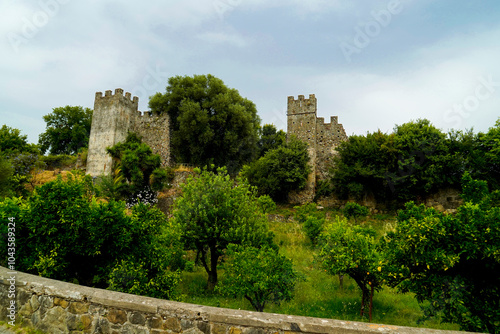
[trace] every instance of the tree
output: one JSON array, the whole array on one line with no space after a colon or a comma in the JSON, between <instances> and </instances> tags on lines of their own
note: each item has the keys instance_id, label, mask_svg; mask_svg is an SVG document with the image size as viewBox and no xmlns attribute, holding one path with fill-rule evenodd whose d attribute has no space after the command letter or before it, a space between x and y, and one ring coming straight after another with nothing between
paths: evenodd
<instances>
[{"instance_id":1,"label":"tree","mask_svg":"<svg viewBox=\"0 0 500 334\"><path fill-rule=\"evenodd\" d=\"M208 288L213 289L217 283L218 277L217 271L219 259L230 244L242 244L257 247L272 244L272 235L268 230L267 219L260 209L255 192L243 179L238 179L236 183L232 181L224 168L218 168L216 173L206 170L197 170L198 175L188 178L185 184L181 186L183 194L175 200L172 216L176 223L180 225L183 239L187 248L195 250L200 254L201 261L208 275Z\"/></svg>"},{"instance_id":2,"label":"tree","mask_svg":"<svg viewBox=\"0 0 500 334\"><path fill-rule=\"evenodd\" d=\"M167 172L161 168L161 159L159 155L153 153L151 149L147 144L143 143L140 137L133 133L129 133L125 141L107 149L108 153L115 159L115 164L114 168L115 174L115 185L122 198L126 199L130 203L135 204L139 196L149 196L154 200L157 196L150 196L152 192L161 190L167 178Z\"/></svg>"},{"instance_id":3,"label":"tree","mask_svg":"<svg viewBox=\"0 0 500 334\"><path fill-rule=\"evenodd\" d=\"M474 180L466 173L463 178L463 195L464 203L455 215L442 214L431 208L427 208L423 205L418 206L411 202L398 213L396 230L385 237L386 267L384 271L388 273L387 282L402 292L413 292L419 302L429 301L429 306L423 309L429 317L440 313L444 322L458 323L462 330L495 333L500 332L500 276L496 273L500 272L500 197L500 192L489 193L486 182Z\"/></svg>"},{"instance_id":4,"label":"tree","mask_svg":"<svg viewBox=\"0 0 500 334\"><path fill-rule=\"evenodd\" d=\"M329 273L333 275L342 275L347 274L354 280L362 292L361 309L360 315L363 317L368 309L370 321L372 314L372 302L374 291L380 289L382 285L381 269L381 265L382 256L378 249L374 231L363 227L349 225L346 220L339 220L326 226L324 231L320 238L318 256L324 269Z\"/></svg>"},{"instance_id":5,"label":"tree","mask_svg":"<svg viewBox=\"0 0 500 334\"><path fill-rule=\"evenodd\" d=\"M39 152L37 145L27 143L27 135L22 135L20 130L3 125L0 129L0 154L8 158L13 157L22 153L31 154L38 154Z\"/></svg>"},{"instance_id":6,"label":"tree","mask_svg":"<svg viewBox=\"0 0 500 334\"><path fill-rule=\"evenodd\" d=\"M490 186L494 189L500 189L500 117L496 122L494 127L491 127L487 133L478 135L478 143L479 141L478 149L479 153L483 158L481 172L483 179L487 180Z\"/></svg>"},{"instance_id":7,"label":"tree","mask_svg":"<svg viewBox=\"0 0 500 334\"><path fill-rule=\"evenodd\" d=\"M358 199L367 194L373 194L378 201L394 201L398 203L404 203L409 200L416 200L443 187L459 186L460 178L460 170L463 166L457 153L450 150L451 140L442 132L433 126L429 121L424 119L396 126L392 134L385 134L380 131L362 136L351 136L348 141L342 143L338 150L339 154L332 172L332 182L337 193L344 197L353 196Z\"/></svg>"},{"instance_id":8,"label":"tree","mask_svg":"<svg viewBox=\"0 0 500 334\"><path fill-rule=\"evenodd\" d=\"M7 196L11 195L12 190L11 187L11 182L10 180L13 174L13 168L12 166L6 158L0 154L0 199Z\"/></svg>"},{"instance_id":9,"label":"tree","mask_svg":"<svg viewBox=\"0 0 500 334\"><path fill-rule=\"evenodd\" d=\"M268 194L274 201L285 201L290 191L303 189L306 184L308 175L312 172L309 163L309 156L307 150L307 144L293 137L289 142L277 148L267 151L264 156L249 165L244 167L241 174L248 179L249 183L257 187L260 194Z\"/></svg>"},{"instance_id":10,"label":"tree","mask_svg":"<svg viewBox=\"0 0 500 334\"><path fill-rule=\"evenodd\" d=\"M357 219L361 217L365 217L368 215L369 211L367 207L358 204L354 202L347 202L343 210L344 216L348 219L353 218L357 223Z\"/></svg>"},{"instance_id":11,"label":"tree","mask_svg":"<svg viewBox=\"0 0 500 334\"><path fill-rule=\"evenodd\" d=\"M237 90L228 88L221 80L211 75L196 75L192 77L175 76L169 79L165 94L158 93L150 99L149 106L153 112L169 114L171 121L171 144L174 161L201 166L213 164L219 167L226 166L231 173L235 172L245 163L252 161L257 153L257 145L260 122L255 105L249 100L240 96Z\"/></svg>"},{"instance_id":12,"label":"tree","mask_svg":"<svg viewBox=\"0 0 500 334\"><path fill-rule=\"evenodd\" d=\"M139 291L164 298L171 298L175 285L167 287L166 283L176 284L179 275L175 273L181 260L182 252L179 232L158 209L139 204L127 212L123 202L110 201L106 202L98 201L93 195L95 191L90 176L70 175L67 181L60 177L37 188L31 197L24 201L20 199L6 199L0 203L0 226L7 226L6 222L10 218L14 218L16 225L16 243L24 246L16 249L16 269L51 278L68 281L76 281L80 284L106 288L110 278L112 287L118 290L136 293ZM145 279L145 283L129 275L125 279L119 265L124 263L142 269L141 276ZM1 247L0 259L7 259L6 253L8 247ZM163 290L154 292L154 287L162 287ZM127 285L130 281L138 284Z\"/></svg>"},{"instance_id":13,"label":"tree","mask_svg":"<svg viewBox=\"0 0 500 334\"><path fill-rule=\"evenodd\" d=\"M51 155L62 154L76 154L82 148L88 147L93 111L88 108L84 108L80 106L66 106L53 109L52 113L42 116L47 125L44 133L40 134L39 139L39 144L43 154L48 151Z\"/></svg>"},{"instance_id":14,"label":"tree","mask_svg":"<svg viewBox=\"0 0 500 334\"><path fill-rule=\"evenodd\" d=\"M265 124L262 128L261 135L259 141L258 140L259 157L261 157L269 150L278 148L286 143L286 133L282 130L277 130L273 124Z\"/></svg>"},{"instance_id":15,"label":"tree","mask_svg":"<svg viewBox=\"0 0 500 334\"><path fill-rule=\"evenodd\" d=\"M273 303L278 305L283 301L288 301L292 299L295 286L298 281L301 277L293 268L292 261L284 256L280 255L276 249L265 247L259 249L252 247L230 247L228 252L229 258L224 265L224 278L218 286L217 284L217 290L228 296L241 296L249 301L256 311L263 312L266 303Z\"/></svg>"}]
</instances>

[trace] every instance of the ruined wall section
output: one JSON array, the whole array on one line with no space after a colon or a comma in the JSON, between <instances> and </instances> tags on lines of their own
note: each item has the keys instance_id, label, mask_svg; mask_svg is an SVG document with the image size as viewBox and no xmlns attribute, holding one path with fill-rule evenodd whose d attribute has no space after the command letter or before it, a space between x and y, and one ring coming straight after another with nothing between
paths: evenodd
<instances>
[{"instance_id":1,"label":"ruined wall section","mask_svg":"<svg viewBox=\"0 0 500 334\"><path fill-rule=\"evenodd\" d=\"M118 88L113 95L111 90L106 90L104 97L102 92L97 92L95 98L94 110L92 120L87 162L87 173L93 176L110 175L112 171L112 157L106 152L106 148L114 145L119 142L124 141L131 126L131 121L138 109L138 97L132 99L130 93L123 94L123 89Z\"/></svg>"},{"instance_id":2,"label":"ruined wall section","mask_svg":"<svg viewBox=\"0 0 500 334\"><path fill-rule=\"evenodd\" d=\"M294 135L299 139L308 144L308 151L310 159L310 164L312 171L309 175L306 187L303 191L290 194L290 201L299 203L312 201L314 197L316 181L316 164L317 158L316 153L317 131L316 127L317 101L314 94L310 94L309 99L305 99L304 95L299 95L297 100L292 96L288 97L287 118L287 140L290 140L291 136Z\"/></svg>"},{"instance_id":3,"label":"ruined wall section","mask_svg":"<svg viewBox=\"0 0 500 334\"><path fill-rule=\"evenodd\" d=\"M157 115L150 112L137 112L133 122L131 131L136 133L142 137L144 143L150 146L154 154L160 155L162 162L162 167L166 167L169 166L171 161L170 156L170 119L168 114Z\"/></svg>"},{"instance_id":4,"label":"ruined wall section","mask_svg":"<svg viewBox=\"0 0 500 334\"><path fill-rule=\"evenodd\" d=\"M338 116L331 116L331 123L325 123L323 118L317 118L317 122L316 126L317 132L316 155L316 175L319 180L325 180L329 178L329 171L333 164L333 160L337 153L336 149L343 141L347 141L348 137L344 129L343 125L338 123Z\"/></svg>"}]
</instances>

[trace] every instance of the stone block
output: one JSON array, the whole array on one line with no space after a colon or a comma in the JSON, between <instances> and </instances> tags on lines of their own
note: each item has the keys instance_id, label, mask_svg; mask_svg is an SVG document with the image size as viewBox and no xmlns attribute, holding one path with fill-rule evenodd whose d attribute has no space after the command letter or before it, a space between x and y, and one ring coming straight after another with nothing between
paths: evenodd
<instances>
[{"instance_id":1,"label":"stone block","mask_svg":"<svg viewBox=\"0 0 500 334\"><path fill-rule=\"evenodd\" d=\"M69 302L67 300L56 297L54 299L54 305L59 306L60 306L65 309L69 306Z\"/></svg>"},{"instance_id":2,"label":"stone block","mask_svg":"<svg viewBox=\"0 0 500 334\"><path fill-rule=\"evenodd\" d=\"M144 326L146 322L146 319L144 315L138 312L134 312L130 315L129 319L130 323L139 325Z\"/></svg>"},{"instance_id":3,"label":"stone block","mask_svg":"<svg viewBox=\"0 0 500 334\"><path fill-rule=\"evenodd\" d=\"M242 334L242 329L240 328L235 327L231 327L229 333L230 334Z\"/></svg>"},{"instance_id":4,"label":"stone block","mask_svg":"<svg viewBox=\"0 0 500 334\"><path fill-rule=\"evenodd\" d=\"M227 325L219 324L211 324L211 334L226 334L227 332Z\"/></svg>"},{"instance_id":5,"label":"stone block","mask_svg":"<svg viewBox=\"0 0 500 334\"><path fill-rule=\"evenodd\" d=\"M38 296L36 295L32 295L31 300L30 298L30 303L32 308L34 312L38 310L40 306L40 301L39 303Z\"/></svg>"},{"instance_id":6,"label":"stone block","mask_svg":"<svg viewBox=\"0 0 500 334\"><path fill-rule=\"evenodd\" d=\"M149 328L156 329L166 329L164 325L163 324L163 320L159 317L152 317L147 320L147 325Z\"/></svg>"},{"instance_id":7,"label":"stone block","mask_svg":"<svg viewBox=\"0 0 500 334\"><path fill-rule=\"evenodd\" d=\"M110 322L114 324L124 324L127 320L127 314L125 311L117 309L111 308L108 313L107 318L109 321Z\"/></svg>"},{"instance_id":8,"label":"stone block","mask_svg":"<svg viewBox=\"0 0 500 334\"><path fill-rule=\"evenodd\" d=\"M90 306L88 303L76 302L71 302L69 306L69 307L68 311L74 314L81 314L88 313L89 307Z\"/></svg>"},{"instance_id":9,"label":"stone block","mask_svg":"<svg viewBox=\"0 0 500 334\"><path fill-rule=\"evenodd\" d=\"M171 330L172 331L178 333L182 331L182 329L181 322L176 318L170 317L166 319L163 325L163 329Z\"/></svg>"}]
</instances>

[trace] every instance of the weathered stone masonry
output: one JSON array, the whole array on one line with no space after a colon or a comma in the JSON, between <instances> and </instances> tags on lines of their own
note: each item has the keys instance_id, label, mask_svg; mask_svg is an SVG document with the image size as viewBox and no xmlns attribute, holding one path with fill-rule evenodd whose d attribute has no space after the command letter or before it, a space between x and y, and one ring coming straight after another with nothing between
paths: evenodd
<instances>
[{"instance_id":1,"label":"weathered stone masonry","mask_svg":"<svg viewBox=\"0 0 500 334\"><path fill-rule=\"evenodd\" d=\"M312 172L309 176L307 185L305 190L299 194L292 195L299 202L304 202L311 201L314 196L316 180L326 180L328 177L328 172L332 165L332 160L336 153L336 147L342 142L347 140L348 138L342 124L338 124L338 116L331 116L331 123L325 123L323 118L317 118L317 100L312 93L307 100L302 94L296 99L292 96L288 97L287 116L287 136L295 135L299 139L307 143Z\"/></svg>"},{"instance_id":2,"label":"weathered stone masonry","mask_svg":"<svg viewBox=\"0 0 500 334\"><path fill-rule=\"evenodd\" d=\"M100 91L96 93L91 129L87 162L87 173L94 176L107 175L111 175L113 162L111 157L105 149L125 140L128 132L134 132L141 136L144 142L149 145L154 153L161 155L163 167L170 163L170 121L168 115L156 115L149 112L141 113L138 109L138 97L132 97L128 92L123 95L123 89L116 89L114 96L111 90L106 91L104 96Z\"/></svg>"},{"instance_id":3,"label":"weathered stone masonry","mask_svg":"<svg viewBox=\"0 0 500 334\"><path fill-rule=\"evenodd\" d=\"M465 333L406 327L293 316L225 309L168 301L105 290L91 288L18 272L16 276L16 322L50 333L70 333L74 334L93 333L124 333L165 334L170 333L193 334L254 334L337 333L347 334L364 333L414 333ZM7 308L9 304L8 291L11 283L7 279L11 276L6 268L0 266L0 321L7 321Z\"/></svg>"}]
</instances>

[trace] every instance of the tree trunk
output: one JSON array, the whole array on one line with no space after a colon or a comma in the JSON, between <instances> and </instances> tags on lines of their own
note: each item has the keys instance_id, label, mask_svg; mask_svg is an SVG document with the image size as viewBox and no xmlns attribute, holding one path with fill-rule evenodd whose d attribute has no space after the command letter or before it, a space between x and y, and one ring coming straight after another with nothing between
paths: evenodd
<instances>
[{"instance_id":1,"label":"tree trunk","mask_svg":"<svg viewBox=\"0 0 500 334\"><path fill-rule=\"evenodd\" d=\"M209 290L213 291L216 285L218 280L217 269L218 260L219 256L217 251L213 248L211 248L210 251L210 271L209 273L207 286Z\"/></svg>"},{"instance_id":2,"label":"tree trunk","mask_svg":"<svg viewBox=\"0 0 500 334\"><path fill-rule=\"evenodd\" d=\"M339 279L339 284L340 290L343 290L343 281L344 275L342 274L340 274L338 275Z\"/></svg>"},{"instance_id":3,"label":"tree trunk","mask_svg":"<svg viewBox=\"0 0 500 334\"><path fill-rule=\"evenodd\" d=\"M372 316L373 302L374 288L372 283L371 287L370 296L369 314L369 322L372 322Z\"/></svg>"}]
</instances>

